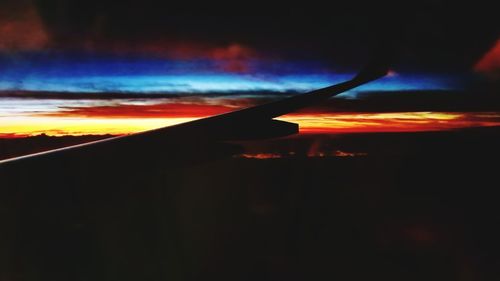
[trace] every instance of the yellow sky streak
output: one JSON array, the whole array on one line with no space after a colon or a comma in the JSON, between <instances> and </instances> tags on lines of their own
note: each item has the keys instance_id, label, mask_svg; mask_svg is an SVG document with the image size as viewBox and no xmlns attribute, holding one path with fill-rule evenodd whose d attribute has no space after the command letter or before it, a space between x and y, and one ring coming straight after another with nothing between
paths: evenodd
<instances>
[{"instance_id":1,"label":"yellow sky streak","mask_svg":"<svg viewBox=\"0 0 500 281\"><path fill-rule=\"evenodd\" d=\"M405 113L357 113L286 115L277 119L299 124L302 132L323 130L332 132L353 131L417 131L459 128L474 126L485 126L500 125L498 121L500 114L496 113L457 113L435 112L407 112ZM56 135L113 134L113 135L134 133L182 123L197 119L193 118L116 118L64 117L19 116L15 117L0 117L0 135L16 134L20 136L41 134ZM481 118L482 121L470 121L467 117Z\"/></svg>"},{"instance_id":2,"label":"yellow sky streak","mask_svg":"<svg viewBox=\"0 0 500 281\"><path fill-rule=\"evenodd\" d=\"M65 135L103 134L111 134L115 135L122 134L127 134L169 126L190 121L197 118L78 118L44 117L14 117L12 118L0 118L0 134L36 135L43 133L54 136Z\"/></svg>"}]
</instances>

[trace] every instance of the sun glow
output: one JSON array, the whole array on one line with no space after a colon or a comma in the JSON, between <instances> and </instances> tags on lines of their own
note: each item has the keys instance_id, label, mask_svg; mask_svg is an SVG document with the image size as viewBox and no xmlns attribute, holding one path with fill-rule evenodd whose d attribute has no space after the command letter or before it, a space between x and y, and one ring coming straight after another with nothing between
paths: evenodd
<instances>
[{"instance_id":1,"label":"sun glow","mask_svg":"<svg viewBox=\"0 0 500 281\"><path fill-rule=\"evenodd\" d=\"M329 114L287 115L278 119L299 124L301 133L337 133L360 132L401 132L424 131L430 131L462 128L476 126L496 126L500 125L498 120L499 114L490 114L488 119L481 113L459 113L437 112L403 112L401 113L369 113Z\"/></svg>"},{"instance_id":2,"label":"sun glow","mask_svg":"<svg viewBox=\"0 0 500 281\"><path fill-rule=\"evenodd\" d=\"M20 137L37 135L42 133L52 136L75 135L102 134L124 135L173 125L190 121L197 118L83 118L29 117L15 117L13 118L0 118L0 137Z\"/></svg>"},{"instance_id":3,"label":"sun glow","mask_svg":"<svg viewBox=\"0 0 500 281\"><path fill-rule=\"evenodd\" d=\"M407 132L444 130L480 126L500 126L500 114L495 112L487 113L412 112L404 112L400 113L339 113L317 114L311 113L306 115L296 114L286 115L277 119L299 124L301 133L341 133L364 132ZM17 116L0 118L0 137L19 137L37 135L42 133L53 136L72 135L103 134L124 135L169 126L194 120L201 116L190 116L159 118L148 118L134 117L130 118L80 117Z\"/></svg>"}]
</instances>

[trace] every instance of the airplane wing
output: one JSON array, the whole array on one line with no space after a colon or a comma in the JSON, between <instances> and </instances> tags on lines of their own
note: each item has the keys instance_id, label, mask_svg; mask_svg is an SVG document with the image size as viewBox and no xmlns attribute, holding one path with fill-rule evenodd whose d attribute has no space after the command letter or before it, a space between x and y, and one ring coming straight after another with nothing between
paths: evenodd
<instances>
[{"instance_id":1,"label":"airplane wing","mask_svg":"<svg viewBox=\"0 0 500 281\"><path fill-rule=\"evenodd\" d=\"M179 262L185 254L178 244L186 243L180 235L175 201L176 193L183 186L170 176L170 171L202 161L238 153L239 148L224 141L276 137L298 133L298 125L272 119L278 116L297 110L364 84L385 75L388 71L386 66L370 66L351 80L311 92L262 105L128 136L114 138L6 160L0 162L0 280L150 280L146 276L161 277L166 280L184 280L182 273L196 270L182 267Z\"/></svg>"},{"instance_id":2,"label":"airplane wing","mask_svg":"<svg viewBox=\"0 0 500 281\"><path fill-rule=\"evenodd\" d=\"M352 79L338 84L299 95L269 103L176 125L148 131L131 135L112 138L45 152L28 155L0 161L0 172L11 167L25 167L29 165L41 165L48 162L57 161L66 165L78 163L78 166L95 167L93 164L113 163L115 165L125 164L129 166L133 164L131 160L140 161L160 161L163 165L167 162L173 162L177 165L182 164L186 153L182 150L183 155L177 155L181 148L192 146L197 156L203 158L202 150L207 153L209 149L202 144L231 140L257 139L283 136L298 133L298 125L293 123L275 120L273 118L295 111L354 88L386 75L388 69L385 65L377 64L371 64ZM229 152L235 152L233 148L226 146ZM166 161L167 159L179 161Z\"/></svg>"}]
</instances>

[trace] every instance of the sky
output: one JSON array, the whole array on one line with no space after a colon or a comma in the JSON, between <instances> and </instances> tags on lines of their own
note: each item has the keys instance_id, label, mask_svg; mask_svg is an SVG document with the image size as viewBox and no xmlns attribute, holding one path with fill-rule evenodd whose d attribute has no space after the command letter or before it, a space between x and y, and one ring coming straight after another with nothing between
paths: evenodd
<instances>
[{"instance_id":1,"label":"sky","mask_svg":"<svg viewBox=\"0 0 500 281\"><path fill-rule=\"evenodd\" d=\"M54 135L127 134L180 123L263 103L313 90L350 79L370 58L382 54L391 58L393 67L387 77L343 94L322 104L279 118L286 121L299 123L302 133L318 133L444 130L476 126L500 126L499 82L500 78L500 35L493 12L480 1L466 6L451 6L439 1L426 1L404 5L382 1L368 6L361 2L335 4L335 12L322 7L286 6L265 8L256 3L241 2L245 9L213 4L209 7L165 7L162 1L123 1L118 5L112 1L21 0L1 2L0 8L0 137L18 137L42 134Z\"/></svg>"}]
</instances>

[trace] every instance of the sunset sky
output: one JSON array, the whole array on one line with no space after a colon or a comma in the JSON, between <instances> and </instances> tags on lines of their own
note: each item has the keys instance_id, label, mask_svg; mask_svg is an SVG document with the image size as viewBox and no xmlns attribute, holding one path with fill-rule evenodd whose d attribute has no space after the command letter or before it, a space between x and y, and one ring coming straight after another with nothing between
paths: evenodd
<instances>
[{"instance_id":1,"label":"sunset sky","mask_svg":"<svg viewBox=\"0 0 500 281\"><path fill-rule=\"evenodd\" d=\"M141 19L127 20L137 3L128 0L118 8L110 2L86 1L86 5L24 0L4 3L0 13L0 130L0 137L19 137L37 135L127 134L180 123L284 98L347 80L353 76L369 56L364 48L388 37L403 49L401 57L387 77L341 95L321 105L281 117L281 120L298 123L302 132L395 132L441 130L478 126L500 126L500 110L498 93L500 42L497 30L486 21L472 23L477 32L458 30L457 16L441 17L439 9L426 11L423 15L411 14L414 20L397 26L386 25L406 18L403 13L370 26L376 16L353 9L335 19L321 18L301 24L295 18L300 10L292 8L275 19L271 10L255 19L251 14L228 15L215 12L210 14L186 10L161 14L146 4ZM331 28L335 38L324 37L327 31L318 30L318 24ZM240 27L226 26L223 22L231 22ZM80 17L69 17L74 12ZM432 27L428 20L436 21ZM353 23L352 18L362 20ZM400 40L397 36L407 34Z\"/></svg>"}]
</instances>

